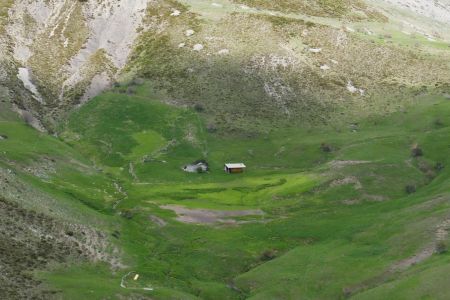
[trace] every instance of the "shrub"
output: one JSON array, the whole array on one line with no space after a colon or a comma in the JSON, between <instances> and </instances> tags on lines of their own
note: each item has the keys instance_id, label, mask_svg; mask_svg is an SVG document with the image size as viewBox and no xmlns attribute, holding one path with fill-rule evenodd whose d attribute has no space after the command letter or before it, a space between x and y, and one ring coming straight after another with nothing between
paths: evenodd
<instances>
[{"instance_id":1,"label":"shrub","mask_svg":"<svg viewBox=\"0 0 450 300\"><path fill-rule=\"evenodd\" d=\"M436 127L440 127L444 126L444 124L442 120L438 118L438 120L437 118L434 122L434 124Z\"/></svg>"},{"instance_id":2,"label":"shrub","mask_svg":"<svg viewBox=\"0 0 450 300\"><path fill-rule=\"evenodd\" d=\"M417 190L416 186L414 185L407 185L405 188L406 193L408 194L412 194L416 192Z\"/></svg>"},{"instance_id":3,"label":"shrub","mask_svg":"<svg viewBox=\"0 0 450 300\"><path fill-rule=\"evenodd\" d=\"M205 109L203 105L201 104L195 104L194 106L194 110L197 112L202 113L200 112L204 112Z\"/></svg>"},{"instance_id":4,"label":"shrub","mask_svg":"<svg viewBox=\"0 0 450 300\"><path fill-rule=\"evenodd\" d=\"M416 145L412 148L411 153L411 155L414 157L420 157L424 155L423 150L417 145Z\"/></svg>"},{"instance_id":5,"label":"shrub","mask_svg":"<svg viewBox=\"0 0 450 300\"><path fill-rule=\"evenodd\" d=\"M278 252L279 251L271 249L273 250L267 250L262 253L260 257L260 260L263 261L269 261L275 259L277 256Z\"/></svg>"},{"instance_id":6,"label":"shrub","mask_svg":"<svg viewBox=\"0 0 450 300\"><path fill-rule=\"evenodd\" d=\"M324 143L322 143L321 146L321 150L326 153L329 153L333 151L333 149L331 145Z\"/></svg>"},{"instance_id":7,"label":"shrub","mask_svg":"<svg viewBox=\"0 0 450 300\"><path fill-rule=\"evenodd\" d=\"M116 230L112 233L112 235L113 237L118 239L120 236L120 232Z\"/></svg>"}]
</instances>

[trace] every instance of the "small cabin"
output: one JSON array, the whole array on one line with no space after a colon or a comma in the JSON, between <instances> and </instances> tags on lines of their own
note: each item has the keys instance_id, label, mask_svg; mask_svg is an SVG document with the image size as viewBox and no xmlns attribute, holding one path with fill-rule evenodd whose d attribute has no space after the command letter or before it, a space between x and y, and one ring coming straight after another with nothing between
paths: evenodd
<instances>
[{"instance_id":1,"label":"small cabin","mask_svg":"<svg viewBox=\"0 0 450 300\"><path fill-rule=\"evenodd\" d=\"M225 164L224 171L231 174L232 173L243 173L246 168L246 165L242 163L227 163L229 164Z\"/></svg>"}]
</instances>

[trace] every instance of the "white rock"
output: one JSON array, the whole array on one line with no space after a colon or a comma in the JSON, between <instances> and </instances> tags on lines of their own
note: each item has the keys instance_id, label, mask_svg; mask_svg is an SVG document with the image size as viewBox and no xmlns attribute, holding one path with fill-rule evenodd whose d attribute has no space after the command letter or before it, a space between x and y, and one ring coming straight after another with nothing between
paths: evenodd
<instances>
[{"instance_id":1,"label":"white rock","mask_svg":"<svg viewBox=\"0 0 450 300\"><path fill-rule=\"evenodd\" d=\"M347 88L347 90L353 94L354 93L358 93L362 96L364 96L365 92L365 90L360 88L355 87L351 81L348 81Z\"/></svg>"},{"instance_id":2,"label":"white rock","mask_svg":"<svg viewBox=\"0 0 450 300\"><path fill-rule=\"evenodd\" d=\"M347 90L352 93L356 93L358 90L353 84L351 81L348 81L347 86Z\"/></svg>"},{"instance_id":3,"label":"white rock","mask_svg":"<svg viewBox=\"0 0 450 300\"><path fill-rule=\"evenodd\" d=\"M174 10L170 15L171 16L180 16L181 14L182 13L178 10Z\"/></svg>"},{"instance_id":4,"label":"white rock","mask_svg":"<svg viewBox=\"0 0 450 300\"><path fill-rule=\"evenodd\" d=\"M177 46L180 48L183 48L187 45L185 43L181 43Z\"/></svg>"},{"instance_id":5,"label":"white rock","mask_svg":"<svg viewBox=\"0 0 450 300\"><path fill-rule=\"evenodd\" d=\"M218 54L221 55L226 55L230 53L229 49L220 49L222 50L218 51Z\"/></svg>"},{"instance_id":6,"label":"white rock","mask_svg":"<svg viewBox=\"0 0 450 300\"><path fill-rule=\"evenodd\" d=\"M319 53L323 50L320 48L309 48L309 51L313 53Z\"/></svg>"},{"instance_id":7,"label":"white rock","mask_svg":"<svg viewBox=\"0 0 450 300\"><path fill-rule=\"evenodd\" d=\"M345 29L349 32L354 32L356 31L352 28L347 26Z\"/></svg>"},{"instance_id":8,"label":"white rock","mask_svg":"<svg viewBox=\"0 0 450 300\"><path fill-rule=\"evenodd\" d=\"M210 4L215 7L220 7L220 8L224 6L221 4L215 3Z\"/></svg>"},{"instance_id":9,"label":"white rock","mask_svg":"<svg viewBox=\"0 0 450 300\"><path fill-rule=\"evenodd\" d=\"M329 66L325 64L325 65L320 66L320 69L323 70L327 70L331 69L330 66Z\"/></svg>"},{"instance_id":10,"label":"white rock","mask_svg":"<svg viewBox=\"0 0 450 300\"><path fill-rule=\"evenodd\" d=\"M204 49L204 46L201 44L197 44L193 46L193 50L196 51L200 51Z\"/></svg>"},{"instance_id":11,"label":"white rock","mask_svg":"<svg viewBox=\"0 0 450 300\"><path fill-rule=\"evenodd\" d=\"M250 9L250 7L246 5L240 5L240 8L246 10Z\"/></svg>"},{"instance_id":12,"label":"white rock","mask_svg":"<svg viewBox=\"0 0 450 300\"><path fill-rule=\"evenodd\" d=\"M339 62L333 59L330 59L330 60L332 63L337 65Z\"/></svg>"},{"instance_id":13,"label":"white rock","mask_svg":"<svg viewBox=\"0 0 450 300\"><path fill-rule=\"evenodd\" d=\"M185 34L187 37L191 36L195 34L195 31L191 29L187 30L186 30Z\"/></svg>"}]
</instances>

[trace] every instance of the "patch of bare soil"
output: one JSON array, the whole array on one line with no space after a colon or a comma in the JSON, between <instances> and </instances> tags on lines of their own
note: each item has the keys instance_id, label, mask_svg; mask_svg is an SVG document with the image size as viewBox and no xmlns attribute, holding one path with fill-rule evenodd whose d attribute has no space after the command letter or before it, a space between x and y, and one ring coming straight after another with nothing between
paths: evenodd
<instances>
[{"instance_id":1,"label":"patch of bare soil","mask_svg":"<svg viewBox=\"0 0 450 300\"><path fill-rule=\"evenodd\" d=\"M239 224L240 222L231 218L235 217L254 216L260 216L265 215L263 211L259 209L255 210L243 210L227 211L219 210L197 209L190 209L182 206L176 205L165 205L160 207L162 208L174 211L177 215L176 221L177 220L184 223L197 224L209 224L209 225L217 223L232 224Z\"/></svg>"},{"instance_id":2,"label":"patch of bare soil","mask_svg":"<svg viewBox=\"0 0 450 300\"><path fill-rule=\"evenodd\" d=\"M388 272L400 272L405 270L423 261L432 256L435 252L435 245L433 244L428 246L412 256L398 262L391 266L391 267Z\"/></svg>"},{"instance_id":3,"label":"patch of bare soil","mask_svg":"<svg viewBox=\"0 0 450 300\"><path fill-rule=\"evenodd\" d=\"M333 160L335 161L331 161L329 164L332 169L339 169L348 166L356 165L365 164L371 163L371 161L367 161L351 160L347 160L343 161L339 160Z\"/></svg>"}]
</instances>

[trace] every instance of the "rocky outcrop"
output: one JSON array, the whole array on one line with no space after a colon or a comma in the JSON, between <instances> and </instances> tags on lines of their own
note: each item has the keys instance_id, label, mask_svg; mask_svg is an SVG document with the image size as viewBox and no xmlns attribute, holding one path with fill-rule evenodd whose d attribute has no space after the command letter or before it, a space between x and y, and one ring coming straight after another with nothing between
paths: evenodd
<instances>
[{"instance_id":1,"label":"rocky outcrop","mask_svg":"<svg viewBox=\"0 0 450 300\"><path fill-rule=\"evenodd\" d=\"M71 107L75 104L86 101L108 87L116 80L116 76L125 65L146 12L147 0L110 0L100 1L42 0L20 1L14 3L10 10L9 23L6 27L7 36L5 38L9 46L9 54L17 64L16 74L35 102L44 109L49 119L57 119L59 113Z\"/></svg>"}]
</instances>

